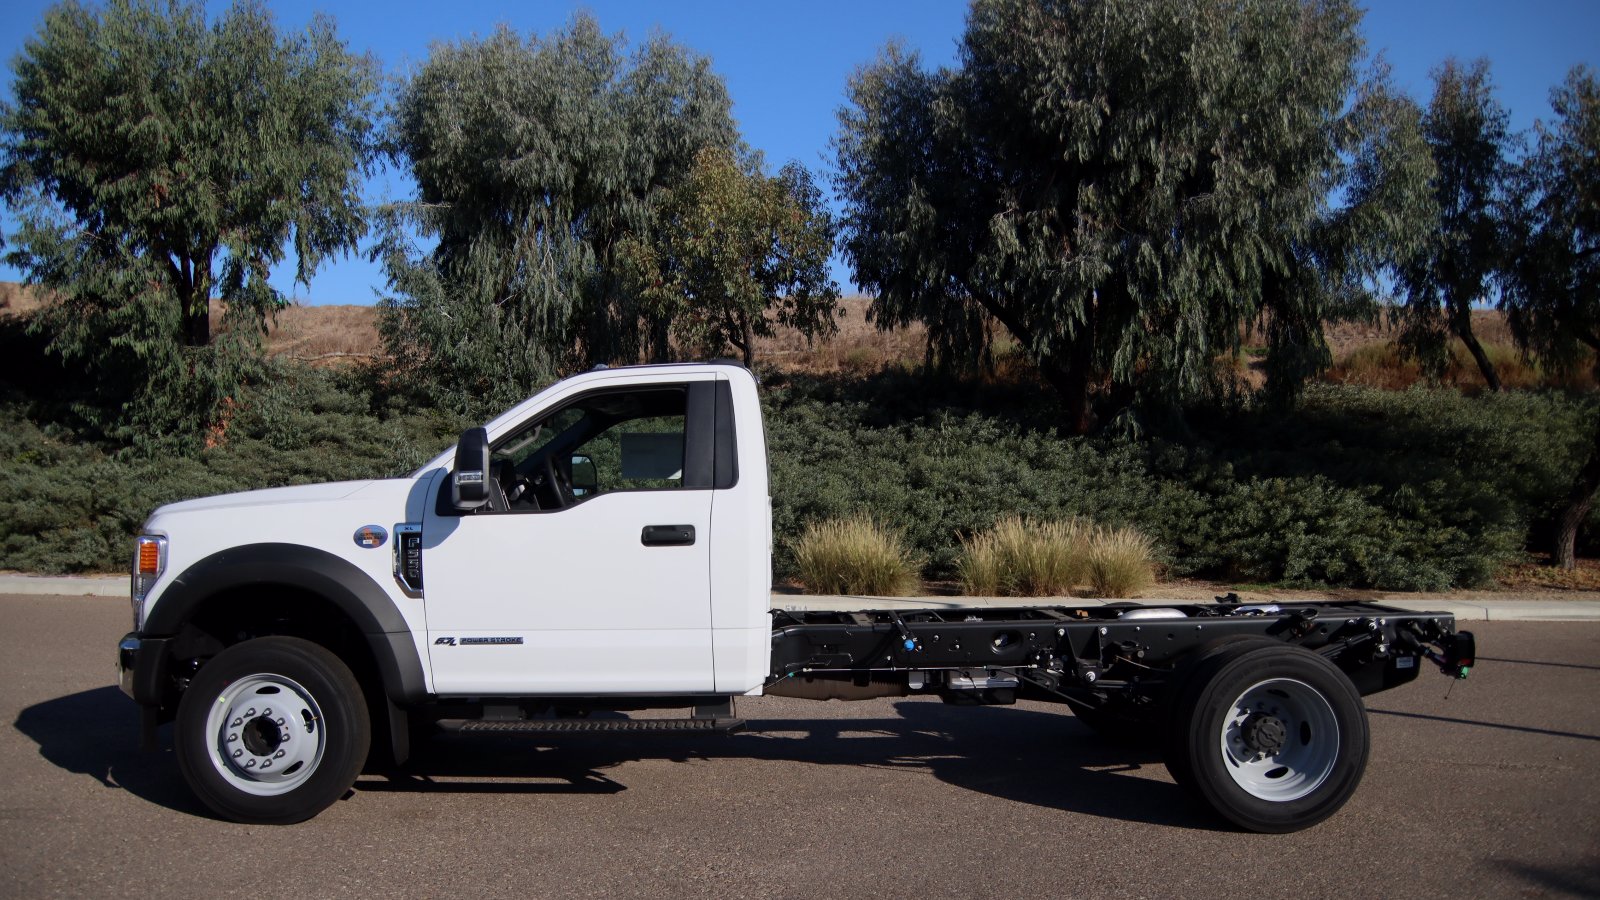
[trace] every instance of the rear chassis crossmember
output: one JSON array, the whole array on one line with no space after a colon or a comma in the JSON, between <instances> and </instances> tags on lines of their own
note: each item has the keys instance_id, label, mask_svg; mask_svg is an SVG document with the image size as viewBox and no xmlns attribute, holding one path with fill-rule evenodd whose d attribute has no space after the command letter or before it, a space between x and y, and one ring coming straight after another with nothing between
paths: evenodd
<instances>
[{"instance_id":1,"label":"rear chassis crossmember","mask_svg":"<svg viewBox=\"0 0 1600 900\"><path fill-rule=\"evenodd\" d=\"M1019 695L1132 718L1155 716L1168 688L1182 677L1186 663L1220 642L1246 637L1271 638L1314 651L1336 665L1363 696L1414 681L1425 658L1452 677L1465 678L1473 663L1474 644L1471 632L1457 632L1453 615L1440 612L1416 613L1364 602L1249 605L1223 602L1191 605L981 608L859 611L773 611L772 673L765 690L770 694L851 699L930 689L953 702L1010 703Z\"/></svg>"}]
</instances>

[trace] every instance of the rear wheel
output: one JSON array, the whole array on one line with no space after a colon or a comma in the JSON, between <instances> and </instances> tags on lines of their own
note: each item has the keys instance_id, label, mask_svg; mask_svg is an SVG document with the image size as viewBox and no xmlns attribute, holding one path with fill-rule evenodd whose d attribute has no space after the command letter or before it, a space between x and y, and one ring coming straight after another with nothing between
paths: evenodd
<instances>
[{"instance_id":1,"label":"rear wheel","mask_svg":"<svg viewBox=\"0 0 1600 900\"><path fill-rule=\"evenodd\" d=\"M202 802L226 819L255 824L287 824L307 820L333 803L351 787L369 751L370 725L365 700L355 677L339 659L319 645L297 638L275 636L255 639L228 648L202 667L180 702L175 729L175 750L181 773Z\"/></svg>"},{"instance_id":2,"label":"rear wheel","mask_svg":"<svg viewBox=\"0 0 1600 900\"><path fill-rule=\"evenodd\" d=\"M1178 706L1188 688L1213 667L1212 662L1225 653L1237 653L1243 646L1272 647L1283 645L1281 641L1259 635L1235 635L1216 640L1191 653L1179 665L1164 698L1167 709L1164 729L1159 733L1163 746L1163 755L1169 772L1178 784L1186 786L1192 781L1187 759L1175 750L1175 743L1180 736L1176 731L1173 712Z\"/></svg>"},{"instance_id":3,"label":"rear wheel","mask_svg":"<svg viewBox=\"0 0 1600 900\"><path fill-rule=\"evenodd\" d=\"M1215 811L1241 827L1257 832L1284 833L1309 827L1332 815L1349 799L1362 777L1369 751L1368 723L1360 695L1345 675L1329 661L1299 646L1243 642L1223 649L1196 667L1176 700L1166 750L1169 767L1181 783Z\"/></svg>"}]
</instances>

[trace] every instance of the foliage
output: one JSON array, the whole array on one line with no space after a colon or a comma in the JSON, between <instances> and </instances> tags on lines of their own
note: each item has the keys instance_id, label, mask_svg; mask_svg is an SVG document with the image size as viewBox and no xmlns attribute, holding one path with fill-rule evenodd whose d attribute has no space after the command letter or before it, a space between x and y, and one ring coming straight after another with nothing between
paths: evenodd
<instances>
[{"instance_id":1,"label":"foliage","mask_svg":"<svg viewBox=\"0 0 1600 900\"><path fill-rule=\"evenodd\" d=\"M626 289L617 253L627 236L650 233L657 196L684 181L703 148L733 148L737 137L724 84L704 59L658 35L627 57L620 39L605 36L591 17L580 14L567 30L524 42L504 27L485 39L435 45L427 61L402 88L394 107L390 151L417 179L419 200L391 208L379 250L393 294L382 302L384 338L401 365L431 386L436 399L457 409L483 411L519 400L552 377L603 362L636 361L667 323L651 316L636 293Z\"/></svg>"},{"instance_id":2,"label":"foliage","mask_svg":"<svg viewBox=\"0 0 1600 900\"><path fill-rule=\"evenodd\" d=\"M1092 533L1087 543L1085 565L1092 595L1101 598L1127 598L1136 597L1155 583L1154 563L1154 547L1151 541L1136 529L1130 528L1107 529L1097 528Z\"/></svg>"},{"instance_id":3,"label":"foliage","mask_svg":"<svg viewBox=\"0 0 1600 900\"><path fill-rule=\"evenodd\" d=\"M266 8L250 2L234 5L208 27L203 6L112 1L98 13L71 1L53 8L14 64L14 99L0 110L0 191L21 220L6 260L56 296L35 322L55 353L96 373L102 398L98 423L143 436L176 432L191 439L213 421L250 372L266 319L284 301L266 279L292 242L302 280L330 254L352 247L365 230L357 177L368 160L374 65L347 52L328 19L318 18L301 34L279 34ZM211 324L213 300L220 300L225 318L218 333Z\"/></svg>"},{"instance_id":4,"label":"foliage","mask_svg":"<svg viewBox=\"0 0 1600 900\"><path fill-rule=\"evenodd\" d=\"M799 577L809 593L837 595L905 596L915 593L918 583L918 565L895 531L866 517L856 517L810 523L793 545L793 553Z\"/></svg>"},{"instance_id":5,"label":"foliage","mask_svg":"<svg viewBox=\"0 0 1600 900\"><path fill-rule=\"evenodd\" d=\"M1451 58L1434 72L1435 92L1421 124L1435 167L1432 188L1438 223L1417 254L1400 268L1398 280L1407 297L1397 312L1404 326L1400 345L1405 355L1418 359L1426 372L1437 378L1450 362L1448 347L1451 336L1459 338L1473 356L1490 390L1501 390L1501 378L1472 329L1472 307L1488 298L1491 281L1504 267L1506 238L1501 205L1510 167L1506 156L1513 143L1506 110L1493 99L1488 64L1484 59L1465 67Z\"/></svg>"},{"instance_id":6,"label":"foliage","mask_svg":"<svg viewBox=\"0 0 1600 900\"><path fill-rule=\"evenodd\" d=\"M1309 386L1302 406L1289 414L1272 408L1193 410L1186 430L1147 421L1144 439L1113 430L1092 438L1060 437L1053 431L1058 409L1031 392L956 385L898 372L863 381L799 379L768 386L767 438L771 456L774 532L796 534L809 522L863 513L900 526L911 549L927 559L931 578L957 575L958 536L979 533L1004 517L1021 514L1040 521L1085 517L1112 527L1134 526L1157 542L1160 562L1176 575L1277 583L1427 589L1479 584L1511 560L1554 519L1572 472L1583 459L1595 401L1556 394L1462 396L1454 391L1419 389L1398 393L1330 385ZM780 545L775 563L780 578L794 574L793 554Z\"/></svg>"},{"instance_id":7,"label":"foliage","mask_svg":"<svg viewBox=\"0 0 1600 900\"><path fill-rule=\"evenodd\" d=\"M1514 212L1518 242L1515 259L1505 283L1504 304L1514 336L1552 366L1572 367L1589 358L1584 349L1600 353L1600 83L1593 69L1581 65L1570 71L1564 83L1550 93L1556 119L1550 126L1538 125L1536 145L1519 172Z\"/></svg>"},{"instance_id":8,"label":"foliage","mask_svg":"<svg viewBox=\"0 0 1600 900\"><path fill-rule=\"evenodd\" d=\"M1600 81L1591 67L1579 66L1570 71L1563 85L1552 91L1551 103L1558 120L1550 127L1539 126L1536 150L1523 162L1514 215L1520 245L1508 276L1503 303L1514 335L1527 351L1539 353L1545 362L1560 370L1574 368L1591 351L1596 379L1600 381ZM1591 515L1594 499L1600 491L1600 418L1593 419L1588 457L1575 469L1551 544L1552 556L1562 569L1573 570L1578 529Z\"/></svg>"},{"instance_id":9,"label":"foliage","mask_svg":"<svg viewBox=\"0 0 1600 900\"><path fill-rule=\"evenodd\" d=\"M1070 4L1025 0L977 0L969 17L958 69L929 72L895 46L852 78L837 140L838 186L845 204L843 249L883 325L927 322L933 355L958 364L982 359L997 323L1014 336L1065 402L1067 427L1080 434L1089 426L1088 391L1106 379L1124 392L1143 382L1153 397L1193 397L1207 393L1218 354L1238 347L1241 326L1265 318L1271 383L1283 394L1328 362L1321 323L1367 303L1367 283L1394 254L1403 252L1422 234L1429 166L1414 104L1392 94L1380 75L1358 79L1358 12L1351 3L1276 0L1254 3L1106 0Z\"/></svg>"},{"instance_id":10,"label":"foliage","mask_svg":"<svg viewBox=\"0 0 1600 900\"><path fill-rule=\"evenodd\" d=\"M262 387L242 391L224 430L212 435L216 445L189 455L120 451L88 441L62 425L37 419L38 405L11 398L0 402L0 410L13 425L0 433L0 554L5 568L46 573L125 570L132 537L155 506L184 499L263 487L403 475L451 443L463 423L451 418L392 406L353 374L326 373L299 366L272 366Z\"/></svg>"},{"instance_id":11,"label":"foliage","mask_svg":"<svg viewBox=\"0 0 1600 900\"><path fill-rule=\"evenodd\" d=\"M1593 396L1523 393L1466 397L1449 390L1383 391L1315 384L1295 412L1195 408L1185 432L1152 420L1143 439L1115 430L1092 438L1060 437L1052 426L1060 409L1039 392L891 372L871 378L770 380L764 393L776 535L801 535L809 523L867 516L899 535L912 559L934 578L958 577L961 542L1017 514L1038 521L1094 520L1110 528L1134 526L1158 545L1157 561L1173 573L1251 582L1412 589L1476 585L1539 540L1557 518L1600 411ZM123 570L128 539L160 503L236 490L320 481L397 475L413 469L450 443L467 421L410 405L359 373L333 373L275 364L260 386L245 390L210 448L189 456L132 451L88 440L55 398L0 387L0 411L14 424L0 436L0 548L5 568L45 572ZM796 576L796 546L780 539L775 549L777 575ZM1589 514L1589 547L1600 534L1600 518Z\"/></svg>"},{"instance_id":12,"label":"foliage","mask_svg":"<svg viewBox=\"0 0 1600 900\"><path fill-rule=\"evenodd\" d=\"M808 171L797 163L787 163L775 178L760 173L758 160L740 164L730 150L705 149L683 182L665 193L657 206L655 231L626 237L621 253L652 320L669 323L669 334L692 358L713 359L730 346L738 349L747 367L754 367L756 337L773 337L775 324L793 327L808 340L834 333L839 291L827 272L836 228ZM661 362L673 358L668 346L657 346L650 355Z\"/></svg>"},{"instance_id":13,"label":"foliage","mask_svg":"<svg viewBox=\"0 0 1600 900\"><path fill-rule=\"evenodd\" d=\"M977 596L1021 596L1044 597L1065 595L1082 580L1087 571L1087 558L1091 526L1076 519L1060 521L1032 521L1020 516L1006 516L987 529L961 539L961 551L956 564L965 593Z\"/></svg>"}]
</instances>

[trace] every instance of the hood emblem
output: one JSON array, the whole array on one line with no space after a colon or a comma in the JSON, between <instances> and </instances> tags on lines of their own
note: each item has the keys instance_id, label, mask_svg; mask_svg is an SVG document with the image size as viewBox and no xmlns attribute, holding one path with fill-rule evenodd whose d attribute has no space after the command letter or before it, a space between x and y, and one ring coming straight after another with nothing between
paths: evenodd
<instances>
[{"instance_id":1,"label":"hood emblem","mask_svg":"<svg viewBox=\"0 0 1600 900\"><path fill-rule=\"evenodd\" d=\"M354 540L357 546L369 549L381 547L386 541L388 536L387 532L383 527L376 525L365 525L355 531Z\"/></svg>"}]
</instances>

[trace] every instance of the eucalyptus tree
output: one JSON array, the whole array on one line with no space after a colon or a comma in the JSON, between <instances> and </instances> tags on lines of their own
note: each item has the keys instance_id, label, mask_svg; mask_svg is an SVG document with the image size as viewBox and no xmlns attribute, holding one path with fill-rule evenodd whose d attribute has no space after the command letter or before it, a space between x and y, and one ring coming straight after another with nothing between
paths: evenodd
<instances>
[{"instance_id":1,"label":"eucalyptus tree","mask_svg":"<svg viewBox=\"0 0 1600 900\"><path fill-rule=\"evenodd\" d=\"M1516 250L1504 284L1503 302L1513 334L1525 350L1538 354L1542 364L1557 370L1570 370L1585 364L1592 365L1596 380L1600 380L1600 83L1593 68L1578 65L1551 94L1554 121L1536 126L1536 144L1518 172L1513 215ZM1598 414L1588 454L1558 515L1553 557L1562 568L1573 569L1576 534L1588 515L1600 481L1600 418Z\"/></svg>"},{"instance_id":2,"label":"eucalyptus tree","mask_svg":"<svg viewBox=\"0 0 1600 900\"><path fill-rule=\"evenodd\" d=\"M653 230L630 237L624 249L628 269L652 320L663 324L654 356L664 359L673 355L668 340L682 352L705 358L735 348L749 368L755 365L757 337L772 337L778 325L794 328L809 340L835 332L839 288L829 275L828 262L834 246L835 224L809 171L792 161L772 177L762 173L759 158L740 160L730 150L703 150L686 179L661 197Z\"/></svg>"},{"instance_id":3,"label":"eucalyptus tree","mask_svg":"<svg viewBox=\"0 0 1600 900\"><path fill-rule=\"evenodd\" d=\"M1438 215L1435 228L1418 253L1399 268L1398 283L1406 295L1404 305L1398 308L1403 352L1422 361L1425 369L1437 374L1448 364L1450 338L1459 339L1472 356L1490 390L1501 391L1501 380L1472 328L1472 307L1489 299L1493 280L1507 263L1503 200L1511 168L1508 154L1515 148L1506 110L1494 99L1488 63L1481 59L1465 66L1452 58L1433 72L1434 92L1421 125L1436 171L1431 187Z\"/></svg>"},{"instance_id":4,"label":"eucalyptus tree","mask_svg":"<svg viewBox=\"0 0 1600 900\"><path fill-rule=\"evenodd\" d=\"M186 434L213 422L250 367L268 318L284 301L267 277L293 246L299 278L306 279L330 255L353 247L366 229L358 181L370 158L375 65L344 48L329 18L315 18L304 30L280 34L268 10L256 3L237 3L209 24L202 5L114 0L98 10L71 1L51 8L14 63L13 98L0 109L0 190L20 220L7 259L54 298L34 321L55 353L94 372L103 390L100 424L134 428L139 435L174 429ZM219 303L225 320L213 323L212 304Z\"/></svg>"},{"instance_id":5,"label":"eucalyptus tree","mask_svg":"<svg viewBox=\"0 0 1600 900\"><path fill-rule=\"evenodd\" d=\"M1415 105L1395 96L1378 75L1362 77L1358 11L1351 2L1278 0L977 0L970 11L957 68L925 69L916 56L891 47L852 78L837 140L837 185L845 204L842 247L860 286L876 295L872 313L882 326L925 321L934 355L959 362L981 357L997 323L1011 334L1062 398L1070 431L1090 428L1090 390L1107 385L1175 398L1196 394L1212 385L1220 357L1239 348L1241 327L1261 323L1266 333L1270 387L1291 397L1304 376L1329 362L1321 327L1327 318L1368 307L1373 275L1418 238L1429 169Z\"/></svg>"},{"instance_id":6,"label":"eucalyptus tree","mask_svg":"<svg viewBox=\"0 0 1600 900\"><path fill-rule=\"evenodd\" d=\"M1517 189L1512 211L1517 248L1505 282L1504 304L1515 336L1547 365L1567 369L1600 360L1600 304L1600 83L1593 69L1581 65L1570 71L1564 82L1550 93L1555 120L1537 125L1534 147L1517 173Z\"/></svg>"},{"instance_id":7,"label":"eucalyptus tree","mask_svg":"<svg viewBox=\"0 0 1600 900\"><path fill-rule=\"evenodd\" d=\"M382 304L384 335L399 361L438 389L441 400L461 408L487 406L523 397L533 385L585 365L640 358L650 344L653 324L637 293L628 287L618 255L626 237L649 232L658 195L685 180L703 148L732 149L738 141L725 86L705 58L657 35L629 54L621 37L604 35L592 17L580 15L565 30L524 40L505 27L486 38L438 45L400 91L393 110L391 152L416 177L418 199L393 207L380 249L393 292Z\"/></svg>"}]
</instances>

